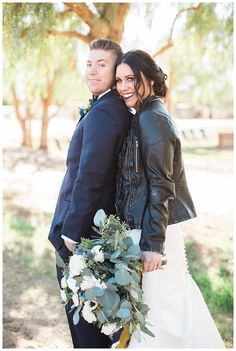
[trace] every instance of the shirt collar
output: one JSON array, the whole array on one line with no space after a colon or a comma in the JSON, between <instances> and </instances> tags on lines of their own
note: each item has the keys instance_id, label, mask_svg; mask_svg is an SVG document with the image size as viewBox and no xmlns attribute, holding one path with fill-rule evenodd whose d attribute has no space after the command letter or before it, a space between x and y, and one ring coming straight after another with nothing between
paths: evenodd
<instances>
[{"instance_id":1,"label":"shirt collar","mask_svg":"<svg viewBox=\"0 0 236 351\"><path fill-rule=\"evenodd\" d=\"M106 91L99 95L98 94L98 99L102 97L104 95L110 91L111 91L111 88L107 90Z\"/></svg>"}]
</instances>

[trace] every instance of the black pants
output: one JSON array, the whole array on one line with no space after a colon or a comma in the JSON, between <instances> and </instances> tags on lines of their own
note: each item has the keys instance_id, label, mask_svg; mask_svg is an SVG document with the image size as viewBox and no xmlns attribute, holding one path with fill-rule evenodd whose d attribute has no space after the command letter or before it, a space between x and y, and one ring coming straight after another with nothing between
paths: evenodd
<instances>
[{"instance_id":1,"label":"black pants","mask_svg":"<svg viewBox=\"0 0 236 351\"><path fill-rule=\"evenodd\" d=\"M76 325L73 324L73 312L69 313L70 305L71 304L67 304L65 308L70 330L71 335L74 348L111 348L112 343L119 339L120 334L119 332L114 335L113 339L102 333L99 328L95 326L91 323L89 323L81 316L78 324ZM58 252L60 256L66 264L68 261L68 257L71 256L71 253L63 243L63 245ZM62 277L63 269L57 266L56 265L57 271L57 277L60 288L62 288L60 284Z\"/></svg>"}]
</instances>

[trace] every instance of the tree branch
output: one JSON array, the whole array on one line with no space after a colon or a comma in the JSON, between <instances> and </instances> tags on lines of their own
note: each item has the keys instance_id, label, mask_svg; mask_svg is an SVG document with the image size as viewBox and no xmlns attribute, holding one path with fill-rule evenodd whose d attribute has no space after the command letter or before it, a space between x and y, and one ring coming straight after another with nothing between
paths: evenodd
<instances>
[{"instance_id":1,"label":"tree branch","mask_svg":"<svg viewBox=\"0 0 236 351\"><path fill-rule=\"evenodd\" d=\"M70 14L75 13L71 10L73 9L65 9L67 10L58 13L58 16L62 19L63 19L67 18Z\"/></svg>"},{"instance_id":2,"label":"tree branch","mask_svg":"<svg viewBox=\"0 0 236 351\"><path fill-rule=\"evenodd\" d=\"M68 7L75 13L87 24L88 24L91 28L93 24L96 17L88 7L83 3L63 3Z\"/></svg>"},{"instance_id":3,"label":"tree branch","mask_svg":"<svg viewBox=\"0 0 236 351\"><path fill-rule=\"evenodd\" d=\"M198 6L194 7L194 6L182 9L177 13L171 27L170 34L166 44L156 52L155 53L153 56L153 58L157 57L158 56L167 50L171 47L173 46L173 33L175 24L178 18L185 12L191 12L189 11L197 12L201 11L203 7L203 3L200 3Z\"/></svg>"},{"instance_id":4,"label":"tree branch","mask_svg":"<svg viewBox=\"0 0 236 351\"><path fill-rule=\"evenodd\" d=\"M47 32L49 35L60 36L65 36L69 38L81 39L82 40L86 43L89 44L91 42L92 38L91 39L90 35L83 35L77 32L73 31L57 31L49 29L48 28Z\"/></svg>"}]
</instances>

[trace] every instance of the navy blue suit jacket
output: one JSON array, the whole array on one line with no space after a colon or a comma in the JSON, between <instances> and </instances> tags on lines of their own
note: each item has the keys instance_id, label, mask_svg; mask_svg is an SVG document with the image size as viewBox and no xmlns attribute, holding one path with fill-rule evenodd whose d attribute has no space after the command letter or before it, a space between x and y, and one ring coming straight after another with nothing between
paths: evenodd
<instances>
[{"instance_id":1,"label":"navy blue suit jacket","mask_svg":"<svg viewBox=\"0 0 236 351\"><path fill-rule=\"evenodd\" d=\"M91 237L94 216L98 209L103 209L108 214L115 213L115 189L118 155L129 129L132 116L121 99L114 92L110 91L97 100L92 108L85 117L80 120L76 127L69 146L67 158L67 170L62 183L53 219L49 235L49 239L57 251L62 247L63 243L62 234L79 243L81 237Z\"/></svg>"}]
</instances>

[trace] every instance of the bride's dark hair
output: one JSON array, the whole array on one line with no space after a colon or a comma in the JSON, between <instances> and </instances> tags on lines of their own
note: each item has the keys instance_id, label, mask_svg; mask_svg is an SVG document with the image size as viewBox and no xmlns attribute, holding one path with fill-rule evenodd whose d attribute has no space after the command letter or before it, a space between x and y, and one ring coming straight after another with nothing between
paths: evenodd
<instances>
[{"instance_id":1,"label":"bride's dark hair","mask_svg":"<svg viewBox=\"0 0 236 351\"><path fill-rule=\"evenodd\" d=\"M157 64L149 54L141 50L132 50L122 55L121 59L119 60L117 65L124 63L128 64L132 70L136 79L135 88L136 93L139 98L140 103L142 103L142 96L138 92L140 86L144 86L142 77L141 72L149 82L149 88L153 87L154 92L157 97L165 99L168 89L165 83L167 76Z\"/></svg>"}]
</instances>

